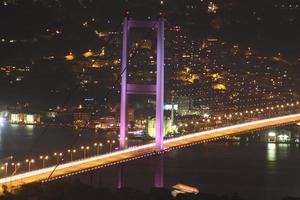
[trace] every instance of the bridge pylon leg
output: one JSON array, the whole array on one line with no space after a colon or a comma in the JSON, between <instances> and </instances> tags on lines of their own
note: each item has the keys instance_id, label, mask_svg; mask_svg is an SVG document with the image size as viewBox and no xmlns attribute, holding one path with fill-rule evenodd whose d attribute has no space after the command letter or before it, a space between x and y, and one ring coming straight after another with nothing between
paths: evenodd
<instances>
[{"instance_id":1,"label":"bridge pylon leg","mask_svg":"<svg viewBox=\"0 0 300 200\"><path fill-rule=\"evenodd\" d=\"M125 147L126 137L126 133L128 128L127 115L127 103L128 99L127 90L127 71L128 51L128 29L129 31L128 23L128 19L129 18L125 17L123 23L123 45L122 56L122 60L121 89L121 94L120 113L120 149L124 149Z\"/></svg>"},{"instance_id":2,"label":"bridge pylon leg","mask_svg":"<svg viewBox=\"0 0 300 200\"><path fill-rule=\"evenodd\" d=\"M157 67L156 88L156 146L159 150L163 150L164 127L164 18L160 17L158 21L157 34Z\"/></svg>"},{"instance_id":3,"label":"bridge pylon leg","mask_svg":"<svg viewBox=\"0 0 300 200\"><path fill-rule=\"evenodd\" d=\"M122 55L121 92L120 115L120 149L124 149L126 141L126 135L128 127L128 116L127 112L128 100L128 95L131 94L156 95L156 136L155 134L156 142L156 146L158 150L163 150L164 124L164 23L165 21L163 17L161 17L157 20L153 21L140 21L132 20L125 16L123 23L123 48ZM156 85L138 84L128 84L127 81L128 50L128 40L129 36L130 28L149 28L157 31L157 56Z\"/></svg>"}]
</instances>

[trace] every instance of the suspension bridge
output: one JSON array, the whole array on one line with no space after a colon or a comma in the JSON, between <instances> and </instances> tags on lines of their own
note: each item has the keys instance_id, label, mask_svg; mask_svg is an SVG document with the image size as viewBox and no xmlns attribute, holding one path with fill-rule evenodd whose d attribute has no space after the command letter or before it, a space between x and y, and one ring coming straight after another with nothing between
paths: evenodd
<instances>
[{"instance_id":1,"label":"suspension bridge","mask_svg":"<svg viewBox=\"0 0 300 200\"><path fill-rule=\"evenodd\" d=\"M45 182L54 180L101 168L120 164L129 161L159 154L172 150L185 147L192 145L226 137L272 127L296 123L300 121L300 111L297 105L293 105L294 109L280 115L267 117L263 115L260 119L249 120L232 125L228 125L210 130L197 132L184 135L169 139L164 139L164 48L164 26L165 20L161 16L158 20L152 21L140 21L132 20L126 17L123 23L123 41L121 81L121 98L120 121L120 139L119 150L102 155L98 155L78 160L62 163L56 166L52 166L27 172L5 177L0 179L0 187L5 185L10 189L17 188L22 185L37 182ZM127 82L128 44L128 37L130 29L135 27L156 29L157 35L157 60L156 81L156 85L145 85L131 84ZM126 148L125 143L128 125L127 120L127 114L128 94L143 94L156 96L156 132L155 143ZM161 180L156 182L157 188L162 186Z\"/></svg>"}]
</instances>

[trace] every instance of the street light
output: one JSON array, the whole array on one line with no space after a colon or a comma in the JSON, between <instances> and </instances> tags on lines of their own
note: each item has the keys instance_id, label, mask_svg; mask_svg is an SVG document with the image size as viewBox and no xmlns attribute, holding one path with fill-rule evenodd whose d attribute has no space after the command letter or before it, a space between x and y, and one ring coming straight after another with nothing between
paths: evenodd
<instances>
[{"instance_id":1,"label":"street light","mask_svg":"<svg viewBox=\"0 0 300 200\"><path fill-rule=\"evenodd\" d=\"M110 146L110 152L112 152L112 146L115 142L115 140L107 140L107 142Z\"/></svg>"},{"instance_id":2,"label":"street light","mask_svg":"<svg viewBox=\"0 0 300 200\"><path fill-rule=\"evenodd\" d=\"M28 163L28 171L31 171L31 164L32 164L36 161L33 159L26 159L26 163Z\"/></svg>"},{"instance_id":3,"label":"street light","mask_svg":"<svg viewBox=\"0 0 300 200\"><path fill-rule=\"evenodd\" d=\"M104 146L103 145L102 143L94 143L94 145L96 148L96 155L99 155L100 147Z\"/></svg>"},{"instance_id":4,"label":"street light","mask_svg":"<svg viewBox=\"0 0 300 200\"><path fill-rule=\"evenodd\" d=\"M125 137L126 147L127 149L128 147L128 137Z\"/></svg>"},{"instance_id":5,"label":"street light","mask_svg":"<svg viewBox=\"0 0 300 200\"><path fill-rule=\"evenodd\" d=\"M87 150L91 149L90 148L89 146L81 146L81 150L83 150L83 157L86 158Z\"/></svg>"},{"instance_id":6,"label":"street light","mask_svg":"<svg viewBox=\"0 0 300 200\"><path fill-rule=\"evenodd\" d=\"M62 157L63 155L63 153L56 153L56 152L52 155L56 156L56 162L57 166L59 162L59 157Z\"/></svg>"},{"instance_id":7,"label":"street light","mask_svg":"<svg viewBox=\"0 0 300 200\"><path fill-rule=\"evenodd\" d=\"M14 170L13 174L16 174L17 172L17 171L21 165L19 162L17 163L11 163L12 166L14 166Z\"/></svg>"},{"instance_id":8,"label":"street light","mask_svg":"<svg viewBox=\"0 0 300 200\"><path fill-rule=\"evenodd\" d=\"M1 168L1 170L5 172L5 177L7 175L8 169L8 163L7 162L5 163L4 164Z\"/></svg>"},{"instance_id":9,"label":"street light","mask_svg":"<svg viewBox=\"0 0 300 200\"><path fill-rule=\"evenodd\" d=\"M40 156L40 158L42 161L42 168L45 168L45 163L49 158L47 155L45 156Z\"/></svg>"},{"instance_id":10,"label":"street light","mask_svg":"<svg viewBox=\"0 0 300 200\"><path fill-rule=\"evenodd\" d=\"M73 161L73 153L76 153L76 149L70 150L72 149L68 149L68 153L70 153L70 161Z\"/></svg>"}]
</instances>

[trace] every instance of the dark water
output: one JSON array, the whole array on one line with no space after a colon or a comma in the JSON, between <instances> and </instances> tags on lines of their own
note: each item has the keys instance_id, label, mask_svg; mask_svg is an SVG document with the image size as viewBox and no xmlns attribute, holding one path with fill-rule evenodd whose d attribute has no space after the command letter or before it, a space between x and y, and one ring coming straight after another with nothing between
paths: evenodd
<instances>
[{"instance_id":1,"label":"dark water","mask_svg":"<svg viewBox=\"0 0 300 200\"><path fill-rule=\"evenodd\" d=\"M65 152L69 148L74 148L79 150L81 145L89 145L91 150L87 153L91 155L94 154L96 149L93 148L93 144L96 142L100 142L104 144L100 152L106 152L110 150L110 145L105 142L108 140L115 140L115 144L112 145L112 149L116 148L118 143L118 136L116 132L95 132L94 130L84 129L83 130L66 127L48 127L24 125L14 125L4 124L6 125L0 128L0 159L3 159L9 156L14 156L18 160L27 158L36 157L40 155L47 155L51 156L55 152ZM130 140L128 143L129 146L141 144L143 141L135 140ZM81 157L78 154L77 157Z\"/></svg>"},{"instance_id":2,"label":"dark water","mask_svg":"<svg viewBox=\"0 0 300 200\"><path fill-rule=\"evenodd\" d=\"M173 184L182 183L194 186L207 193L228 194L232 194L236 192L245 199L270 200L278 200L285 196L291 195L300 197L300 146L291 144L253 143L207 143L166 153L163 156L164 182L164 186L170 189ZM101 141L105 142L108 139L117 139L117 135L113 133L96 133L92 131L84 130L74 130L70 128L57 128L53 127L44 133L42 127L8 126L2 127L0 133L0 154L2 159L12 154L16 157L22 159L30 152L37 155L43 152L51 152L64 149L74 141L80 135L75 144L78 146L82 144L91 144L96 141ZM150 190L154 182L154 175L158 168L159 157L153 157L126 163L123 168L126 187L130 187L146 191ZM116 187L118 180L119 166L115 166L110 168L104 168L100 170L79 175L70 179L73 181L79 179L84 182L100 187ZM141 143L141 141L130 141L131 145ZM107 144L104 148L108 149Z\"/></svg>"},{"instance_id":3,"label":"dark water","mask_svg":"<svg viewBox=\"0 0 300 200\"><path fill-rule=\"evenodd\" d=\"M222 194L237 192L243 197L247 199L280 199L281 196L290 195L300 196L300 173L298 169L300 165L300 150L298 146L293 146L286 144L229 144L205 144L188 149L172 152L166 155L165 162L165 182L167 187L177 182L181 182L197 186L201 191Z\"/></svg>"},{"instance_id":4,"label":"dark water","mask_svg":"<svg viewBox=\"0 0 300 200\"><path fill-rule=\"evenodd\" d=\"M300 147L296 145L284 144L280 144L252 143L248 144L228 143L206 143L208 144L194 146L190 148L178 150L166 153L163 158L164 162L164 186L170 190L172 185L182 183L197 187L204 193L231 194L237 193L246 200L278 200L288 196L296 196L300 197L300 174L299 170L300 162ZM159 157L154 157L131 162L124 165L125 183L126 187L136 188L145 191L150 190L154 183L154 174L157 169ZM118 181L118 174L120 166L104 169L70 178L72 181L78 179L86 183L99 187L109 187L116 188Z\"/></svg>"}]
</instances>

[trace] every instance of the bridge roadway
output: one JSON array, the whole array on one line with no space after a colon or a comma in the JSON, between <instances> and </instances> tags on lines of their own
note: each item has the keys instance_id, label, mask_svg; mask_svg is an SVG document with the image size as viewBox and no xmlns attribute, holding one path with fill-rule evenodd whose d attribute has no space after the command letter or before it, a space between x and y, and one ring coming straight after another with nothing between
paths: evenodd
<instances>
[{"instance_id":1,"label":"bridge roadway","mask_svg":"<svg viewBox=\"0 0 300 200\"><path fill-rule=\"evenodd\" d=\"M0 179L0 188L4 185L11 189L19 187L21 185L41 181L43 182L61 178L92 170L103 167L105 167L136 159L153 155L158 153L154 143L126 149L103 155L96 156L59 165L53 173L54 166L28 172ZM204 131L166 140L164 142L164 146L165 150L170 150L183 147L213 139L228 136L230 136L264 128L300 122L300 114L292 114L268 119L260 120L219 128L212 130ZM53 172L50 179L48 179L49 175Z\"/></svg>"}]
</instances>

